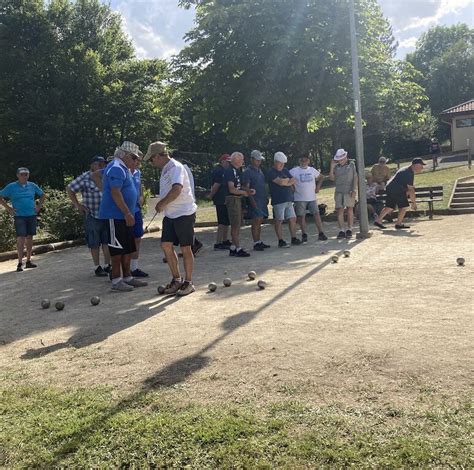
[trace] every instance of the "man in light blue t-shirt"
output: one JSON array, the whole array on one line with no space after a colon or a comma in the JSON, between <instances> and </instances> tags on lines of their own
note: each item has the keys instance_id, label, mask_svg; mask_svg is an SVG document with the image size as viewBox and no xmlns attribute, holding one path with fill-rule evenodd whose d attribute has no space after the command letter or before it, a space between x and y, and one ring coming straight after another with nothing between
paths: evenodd
<instances>
[{"instance_id":1,"label":"man in light blue t-shirt","mask_svg":"<svg viewBox=\"0 0 474 470\"><path fill-rule=\"evenodd\" d=\"M14 219L17 241L18 263L16 271L23 272L23 258L25 243L27 255L25 268L33 268L38 267L31 260L33 240L33 236L36 235L37 216L43 205L45 197L43 190L34 183L28 181L30 172L27 168L22 167L17 169L17 181L11 183L4 187L0 192L0 202ZM9 199L11 204L10 206L5 199ZM39 197L39 201L37 203L35 197Z\"/></svg>"}]
</instances>

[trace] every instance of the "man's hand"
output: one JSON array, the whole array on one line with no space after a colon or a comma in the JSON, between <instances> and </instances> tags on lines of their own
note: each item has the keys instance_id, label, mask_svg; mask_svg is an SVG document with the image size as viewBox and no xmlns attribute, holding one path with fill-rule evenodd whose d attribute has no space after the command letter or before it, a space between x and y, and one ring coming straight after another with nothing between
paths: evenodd
<instances>
[{"instance_id":1,"label":"man's hand","mask_svg":"<svg viewBox=\"0 0 474 470\"><path fill-rule=\"evenodd\" d=\"M6 208L7 212L11 215L14 216L15 214L15 209L11 206L7 205Z\"/></svg>"},{"instance_id":2,"label":"man's hand","mask_svg":"<svg viewBox=\"0 0 474 470\"><path fill-rule=\"evenodd\" d=\"M84 214L88 213L88 209L82 204L80 204L76 206L76 208L79 212Z\"/></svg>"},{"instance_id":3,"label":"man's hand","mask_svg":"<svg viewBox=\"0 0 474 470\"><path fill-rule=\"evenodd\" d=\"M35 209L35 213L38 214L39 214L40 210L41 212L42 207L40 206L36 206Z\"/></svg>"},{"instance_id":4,"label":"man's hand","mask_svg":"<svg viewBox=\"0 0 474 470\"><path fill-rule=\"evenodd\" d=\"M412 202L411 205L412 210L415 211L417 210L417 206L416 202Z\"/></svg>"},{"instance_id":5,"label":"man's hand","mask_svg":"<svg viewBox=\"0 0 474 470\"><path fill-rule=\"evenodd\" d=\"M247 195L252 196L254 196L256 194L256 190L254 189L248 188L247 190L246 188Z\"/></svg>"},{"instance_id":6,"label":"man's hand","mask_svg":"<svg viewBox=\"0 0 474 470\"><path fill-rule=\"evenodd\" d=\"M126 226L130 227L134 226L135 222L135 220L134 215L129 212L125 215Z\"/></svg>"},{"instance_id":7,"label":"man's hand","mask_svg":"<svg viewBox=\"0 0 474 470\"><path fill-rule=\"evenodd\" d=\"M155 208L156 212L162 212L164 208L164 207L161 200L156 204Z\"/></svg>"}]
</instances>

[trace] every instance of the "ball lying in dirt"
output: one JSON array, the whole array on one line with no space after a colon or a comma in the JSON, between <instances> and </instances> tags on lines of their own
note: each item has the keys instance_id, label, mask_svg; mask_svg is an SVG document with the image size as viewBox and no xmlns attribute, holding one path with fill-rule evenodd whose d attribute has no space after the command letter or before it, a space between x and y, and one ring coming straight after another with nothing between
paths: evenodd
<instances>
[{"instance_id":1,"label":"ball lying in dirt","mask_svg":"<svg viewBox=\"0 0 474 470\"><path fill-rule=\"evenodd\" d=\"M456 261L459 266L464 266L465 262L465 259L462 257L458 257Z\"/></svg>"},{"instance_id":2,"label":"ball lying in dirt","mask_svg":"<svg viewBox=\"0 0 474 470\"><path fill-rule=\"evenodd\" d=\"M226 287L230 287L232 283L232 280L229 278L224 278L223 281L223 285Z\"/></svg>"},{"instance_id":3,"label":"ball lying in dirt","mask_svg":"<svg viewBox=\"0 0 474 470\"><path fill-rule=\"evenodd\" d=\"M248 273L248 277L250 280L254 280L256 277L256 273L255 271L251 271Z\"/></svg>"},{"instance_id":4,"label":"ball lying in dirt","mask_svg":"<svg viewBox=\"0 0 474 470\"><path fill-rule=\"evenodd\" d=\"M266 281L262 280L259 280L257 284L258 288L262 290L266 288L267 284Z\"/></svg>"},{"instance_id":5,"label":"ball lying in dirt","mask_svg":"<svg viewBox=\"0 0 474 470\"><path fill-rule=\"evenodd\" d=\"M350 257L351 254L350 250L344 250L343 253L344 257L346 258Z\"/></svg>"},{"instance_id":6,"label":"ball lying in dirt","mask_svg":"<svg viewBox=\"0 0 474 470\"><path fill-rule=\"evenodd\" d=\"M337 255L333 255L331 258L331 259L333 263L337 263L339 260L339 256Z\"/></svg>"},{"instance_id":7,"label":"ball lying in dirt","mask_svg":"<svg viewBox=\"0 0 474 470\"><path fill-rule=\"evenodd\" d=\"M165 286L163 285L159 285L157 289L158 294L163 295L165 292Z\"/></svg>"},{"instance_id":8,"label":"ball lying in dirt","mask_svg":"<svg viewBox=\"0 0 474 470\"><path fill-rule=\"evenodd\" d=\"M92 296L94 297L91 297L90 301L93 306L99 305L100 301L100 297L96 296Z\"/></svg>"},{"instance_id":9,"label":"ball lying in dirt","mask_svg":"<svg viewBox=\"0 0 474 470\"><path fill-rule=\"evenodd\" d=\"M217 284L214 282L210 282L208 286L208 290L211 292L213 292L217 290Z\"/></svg>"},{"instance_id":10,"label":"ball lying in dirt","mask_svg":"<svg viewBox=\"0 0 474 470\"><path fill-rule=\"evenodd\" d=\"M60 311L64 309L65 305L64 302L60 301L57 301L55 304L55 306L56 310Z\"/></svg>"},{"instance_id":11,"label":"ball lying in dirt","mask_svg":"<svg viewBox=\"0 0 474 470\"><path fill-rule=\"evenodd\" d=\"M47 309L49 308L51 304L49 299L43 299L41 302L41 306L43 309Z\"/></svg>"}]
</instances>

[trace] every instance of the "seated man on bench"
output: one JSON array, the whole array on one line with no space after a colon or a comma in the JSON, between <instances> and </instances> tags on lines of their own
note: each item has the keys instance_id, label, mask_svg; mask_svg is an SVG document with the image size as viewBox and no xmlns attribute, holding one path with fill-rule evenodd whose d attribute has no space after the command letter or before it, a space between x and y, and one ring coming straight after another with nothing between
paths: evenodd
<instances>
[{"instance_id":1,"label":"seated man on bench","mask_svg":"<svg viewBox=\"0 0 474 470\"><path fill-rule=\"evenodd\" d=\"M408 201L408 196L410 200L413 211L417 209L414 181L414 175L421 172L425 164L421 158L414 158L410 166L402 168L388 181L386 188L386 196L385 206L373 224L382 229L386 228L382 222L383 218L392 212L398 207L398 215L395 227L397 229L405 229L410 227L403 224L403 220L410 205Z\"/></svg>"}]
</instances>

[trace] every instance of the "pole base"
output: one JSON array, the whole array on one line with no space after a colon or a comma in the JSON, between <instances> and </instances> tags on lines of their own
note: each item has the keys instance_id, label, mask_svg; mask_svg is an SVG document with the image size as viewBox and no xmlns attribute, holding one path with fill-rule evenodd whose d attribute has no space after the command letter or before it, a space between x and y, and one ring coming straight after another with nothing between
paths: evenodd
<instances>
[{"instance_id":1,"label":"pole base","mask_svg":"<svg viewBox=\"0 0 474 470\"><path fill-rule=\"evenodd\" d=\"M372 234L371 232L358 232L356 235L356 239L366 239L371 238Z\"/></svg>"}]
</instances>

